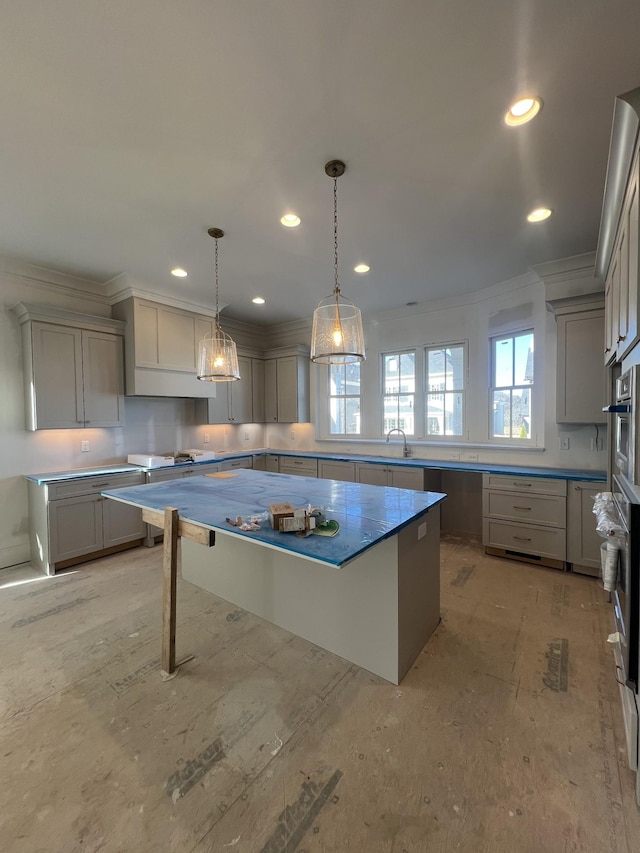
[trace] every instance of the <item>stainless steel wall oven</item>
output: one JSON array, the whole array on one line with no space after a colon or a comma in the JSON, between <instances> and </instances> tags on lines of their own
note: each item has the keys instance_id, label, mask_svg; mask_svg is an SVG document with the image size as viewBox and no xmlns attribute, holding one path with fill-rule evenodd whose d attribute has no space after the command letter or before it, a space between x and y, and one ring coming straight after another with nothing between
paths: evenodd
<instances>
[{"instance_id":1,"label":"stainless steel wall oven","mask_svg":"<svg viewBox=\"0 0 640 853\"><path fill-rule=\"evenodd\" d=\"M621 475L613 475L612 488L617 524L623 533L619 538L618 564L616 585L613 595L615 629L613 634L616 677L619 684L627 744L627 758L630 769L638 770L639 748L639 711L640 699L638 695L640 660L640 489L633 486ZM638 780L638 795L640 798L640 775Z\"/></svg>"}]
</instances>

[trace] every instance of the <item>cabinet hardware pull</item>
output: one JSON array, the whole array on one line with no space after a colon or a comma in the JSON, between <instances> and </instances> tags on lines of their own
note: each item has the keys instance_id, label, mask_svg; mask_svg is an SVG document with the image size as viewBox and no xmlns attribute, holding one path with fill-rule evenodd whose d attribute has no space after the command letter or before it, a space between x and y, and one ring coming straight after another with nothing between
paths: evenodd
<instances>
[{"instance_id":1,"label":"cabinet hardware pull","mask_svg":"<svg viewBox=\"0 0 640 853\"><path fill-rule=\"evenodd\" d=\"M514 534L513 539L520 541L525 541L530 542L532 538L528 537L523 537L515 536Z\"/></svg>"},{"instance_id":2,"label":"cabinet hardware pull","mask_svg":"<svg viewBox=\"0 0 640 853\"><path fill-rule=\"evenodd\" d=\"M513 485L520 487L520 486L525 487L532 487L532 483L521 483L513 482Z\"/></svg>"},{"instance_id":3,"label":"cabinet hardware pull","mask_svg":"<svg viewBox=\"0 0 640 853\"><path fill-rule=\"evenodd\" d=\"M605 354L611 351L611 347L606 347L604 350L604 352Z\"/></svg>"},{"instance_id":4,"label":"cabinet hardware pull","mask_svg":"<svg viewBox=\"0 0 640 853\"><path fill-rule=\"evenodd\" d=\"M626 339L626 335L622 336L618 336L617 341L618 344Z\"/></svg>"},{"instance_id":5,"label":"cabinet hardware pull","mask_svg":"<svg viewBox=\"0 0 640 853\"><path fill-rule=\"evenodd\" d=\"M513 508L514 509L522 510L531 511L532 508L523 506L514 505Z\"/></svg>"}]
</instances>

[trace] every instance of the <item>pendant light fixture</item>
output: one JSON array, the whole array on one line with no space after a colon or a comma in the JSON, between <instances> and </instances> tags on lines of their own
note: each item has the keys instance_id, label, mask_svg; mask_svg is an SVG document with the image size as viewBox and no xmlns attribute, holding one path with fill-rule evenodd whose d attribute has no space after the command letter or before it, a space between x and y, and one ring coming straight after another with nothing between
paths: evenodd
<instances>
[{"instance_id":1,"label":"pendant light fixture","mask_svg":"<svg viewBox=\"0 0 640 853\"><path fill-rule=\"evenodd\" d=\"M216 228L210 228L207 233L215 239L215 268L216 302L215 329L212 337L206 337L199 343L197 378L202 381L213 382L225 382L239 380L240 376L236 346L232 338L221 329L219 319L219 285L218 262L218 240L225 235L223 230Z\"/></svg>"},{"instance_id":2,"label":"pendant light fixture","mask_svg":"<svg viewBox=\"0 0 640 853\"><path fill-rule=\"evenodd\" d=\"M344 162L337 160L332 160L325 165L325 173L334 180L334 292L320 302L314 311L311 344L311 361L324 364L348 364L365 360L364 339L360 309L350 300L342 295L338 278L338 232L337 209L337 178L344 174L346 168Z\"/></svg>"}]
</instances>

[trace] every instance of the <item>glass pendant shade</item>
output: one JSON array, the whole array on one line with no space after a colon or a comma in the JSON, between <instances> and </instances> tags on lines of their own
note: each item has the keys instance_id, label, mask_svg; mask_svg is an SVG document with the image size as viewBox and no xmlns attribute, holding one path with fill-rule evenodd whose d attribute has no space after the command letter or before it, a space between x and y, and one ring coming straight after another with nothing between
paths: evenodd
<instances>
[{"instance_id":1,"label":"glass pendant shade","mask_svg":"<svg viewBox=\"0 0 640 853\"><path fill-rule=\"evenodd\" d=\"M240 380L240 376L236 345L230 336L217 326L213 336L202 340L199 345L197 378L202 381L217 382Z\"/></svg>"},{"instance_id":2,"label":"glass pendant shade","mask_svg":"<svg viewBox=\"0 0 640 853\"><path fill-rule=\"evenodd\" d=\"M215 291L216 305L215 328L212 338L208 336L199 342L197 366L197 379L209 382L227 382L241 379L239 369L236 345L232 338L221 329L219 321L219 285L218 262L218 241L224 234L223 230L211 227L208 231L209 235L215 239Z\"/></svg>"},{"instance_id":3,"label":"glass pendant shade","mask_svg":"<svg viewBox=\"0 0 640 853\"><path fill-rule=\"evenodd\" d=\"M363 329L360 309L350 300L342 295L338 290L334 294L322 300L314 310L310 358L313 362L325 364L346 364L361 361L365 356Z\"/></svg>"}]
</instances>

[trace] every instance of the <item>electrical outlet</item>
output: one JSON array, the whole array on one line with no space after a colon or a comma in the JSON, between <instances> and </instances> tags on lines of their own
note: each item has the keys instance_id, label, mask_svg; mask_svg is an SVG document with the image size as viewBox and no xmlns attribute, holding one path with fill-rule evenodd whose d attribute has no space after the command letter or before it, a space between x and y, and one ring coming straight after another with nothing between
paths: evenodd
<instances>
[{"instance_id":1,"label":"electrical outlet","mask_svg":"<svg viewBox=\"0 0 640 853\"><path fill-rule=\"evenodd\" d=\"M559 440L559 449L564 450L569 450L570 448L570 438L568 437L560 437Z\"/></svg>"},{"instance_id":2,"label":"electrical outlet","mask_svg":"<svg viewBox=\"0 0 640 853\"><path fill-rule=\"evenodd\" d=\"M479 454L474 452L468 452L465 457L467 461L477 462L479 459Z\"/></svg>"},{"instance_id":3,"label":"electrical outlet","mask_svg":"<svg viewBox=\"0 0 640 853\"><path fill-rule=\"evenodd\" d=\"M248 441L250 438L250 434L248 430L245 430L244 435L244 439Z\"/></svg>"},{"instance_id":4,"label":"electrical outlet","mask_svg":"<svg viewBox=\"0 0 640 853\"><path fill-rule=\"evenodd\" d=\"M451 461L459 461L460 459L460 452L458 451L450 451L447 458Z\"/></svg>"},{"instance_id":5,"label":"electrical outlet","mask_svg":"<svg viewBox=\"0 0 640 853\"><path fill-rule=\"evenodd\" d=\"M203 440L204 443L209 443L210 441L210 437L209 433L204 433Z\"/></svg>"},{"instance_id":6,"label":"electrical outlet","mask_svg":"<svg viewBox=\"0 0 640 853\"><path fill-rule=\"evenodd\" d=\"M418 526L418 540L421 540L426 535L427 531L427 524L428 523L424 522Z\"/></svg>"},{"instance_id":7,"label":"electrical outlet","mask_svg":"<svg viewBox=\"0 0 640 853\"><path fill-rule=\"evenodd\" d=\"M81 452L89 452L90 450L90 443L88 440L84 440L82 441L81 442Z\"/></svg>"},{"instance_id":8,"label":"electrical outlet","mask_svg":"<svg viewBox=\"0 0 640 853\"><path fill-rule=\"evenodd\" d=\"M291 439L295 439L295 431L296 430L292 429L290 431L290 437Z\"/></svg>"}]
</instances>

